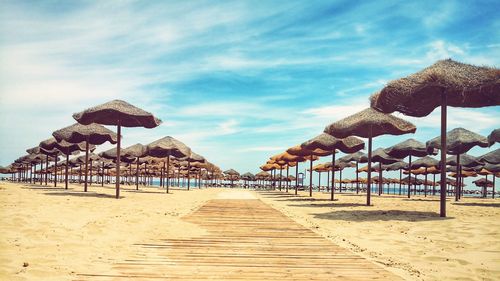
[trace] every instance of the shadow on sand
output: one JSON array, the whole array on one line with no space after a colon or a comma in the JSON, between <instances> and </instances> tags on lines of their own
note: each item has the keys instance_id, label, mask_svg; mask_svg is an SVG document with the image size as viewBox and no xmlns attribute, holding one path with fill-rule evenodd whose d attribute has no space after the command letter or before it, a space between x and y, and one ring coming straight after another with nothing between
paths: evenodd
<instances>
[{"instance_id":1,"label":"shadow on sand","mask_svg":"<svg viewBox=\"0 0 500 281\"><path fill-rule=\"evenodd\" d=\"M86 197L105 198L111 198L115 199L115 195L103 194L96 193L92 192L47 192L49 193L45 193L45 195L54 196L67 196ZM120 198L125 198L122 196L120 196Z\"/></svg>"},{"instance_id":2,"label":"shadow on sand","mask_svg":"<svg viewBox=\"0 0 500 281\"><path fill-rule=\"evenodd\" d=\"M352 207L366 207L366 204L356 203L337 203L333 202L331 203L327 203L313 204L315 203L307 204L295 204L289 205L287 206L294 207L329 207L333 208Z\"/></svg>"},{"instance_id":3,"label":"shadow on sand","mask_svg":"<svg viewBox=\"0 0 500 281\"><path fill-rule=\"evenodd\" d=\"M500 202L498 203L490 203L484 202L486 203L451 203L452 205L463 206L480 207L500 207Z\"/></svg>"},{"instance_id":4,"label":"shadow on sand","mask_svg":"<svg viewBox=\"0 0 500 281\"><path fill-rule=\"evenodd\" d=\"M321 219L333 220L354 221L358 222L371 221L409 221L413 222L422 221L428 221L443 220L454 219L450 217L443 218L439 216L439 213L431 212L408 211L396 210L343 210L341 211L337 211L319 214L314 214L314 217Z\"/></svg>"}]
</instances>

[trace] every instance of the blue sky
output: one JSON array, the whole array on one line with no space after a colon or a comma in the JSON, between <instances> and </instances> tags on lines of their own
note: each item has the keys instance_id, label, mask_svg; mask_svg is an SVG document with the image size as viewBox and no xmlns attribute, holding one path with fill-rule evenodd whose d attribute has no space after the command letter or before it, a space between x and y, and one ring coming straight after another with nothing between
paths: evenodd
<instances>
[{"instance_id":1,"label":"blue sky","mask_svg":"<svg viewBox=\"0 0 500 281\"><path fill-rule=\"evenodd\" d=\"M223 169L233 168L241 172L257 172L260 165L270 156L321 133L326 125L367 107L369 94L381 89L388 81L416 72L440 59L448 58L479 65L500 66L500 18L496 12L500 7L499 1L1 1L0 6L0 132L0 164L5 165L24 154L26 149L51 136L52 131L73 123L72 113L114 99L122 99L152 112L165 122L156 129L124 129L124 146L140 142L145 144L167 135L176 137ZM449 129L461 126L485 135L498 126L500 108L449 109ZM374 141L374 147L391 145L410 137L425 141L439 134L438 110L426 118L406 118L417 125L417 134L399 137L380 137ZM474 149L471 154L482 154L486 150Z\"/></svg>"}]
</instances>

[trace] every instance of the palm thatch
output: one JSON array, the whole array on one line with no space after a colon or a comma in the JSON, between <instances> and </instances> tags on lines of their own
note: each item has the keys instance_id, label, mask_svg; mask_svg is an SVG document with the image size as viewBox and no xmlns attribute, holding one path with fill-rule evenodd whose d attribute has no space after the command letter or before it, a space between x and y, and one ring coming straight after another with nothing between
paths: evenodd
<instances>
[{"instance_id":1,"label":"palm thatch","mask_svg":"<svg viewBox=\"0 0 500 281\"><path fill-rule=\"evenodd\" d=\"M403 161L399 161L391 164L381 166L386 171L394 171L402 169L406 169L408 167L408 163L407 163Z\"/></svg>"},{"instance_id":2,"label":"palm thatch","mask_svg":"<svg viewBox=\"0 0 500 281\"><path fill-rule=\"evenodd\" d=\"M365 154L361 152L356 152L344 156L340 158L339 157L339 161L346 162L359 162L363 163L365 162L361 162L361 159L367 158L366 154Z\"/></svg>"},{"instance_id":3,"label":"palm thatch","mask_svg":"<svg viewBox=\"0 0 500 281\"><path fill-rule=\"evenodd\" d=\"M79 143L87 140L89 144L99 145L104 143L108 141L113 144L117 143L117 134L101 125L96 124L84 125L77 123L53 132L52 134L58 142L64 140L71 143Z\"/></svg>"},{"instance_id":4,"label":"palm thatch","mask_svg":"<svg viewBox=\"0 0 500 281\"><path fill-rule=\"evenodd\" d=\"M206 159L200 155L195 153L191 151L190 150L190 155L183 158L181 159L184 160L185 160L189 162L198 162L202 163L206 162Z\"/></svg>"},{"instance_id":5,"label":"palm thatch","mask_svg":"<svg viewBox=\"0 0 500 281\"><path fill-rule=\"evenodd\" d=\"M463 128L456 128L446 133L447 153L452 155L461 154L465 153L475 146L488 147L488 142L486 138L476 133L470 131ZM426 146L428 151L433 151L436 149L441 149L441 140L440 136L427 141Z\"/></svg>"},{"instance_id":6,"label":"palm thatch","mask_svg":"<svg viewBox=\"0 0 500 281\"><path fill-rule=\"evenodd\" d=\"M382 112L389 113L398 111L406 115L418 117L428 116L435 108L441 105L441 93L445 93L447 97L447 105L455 107L480 107L500 105L500 70L495 68L481 67L460 63L449 59L439 61L421 71L404 78L399 79L391 82L382 89L381 92L371 96L371 106Z\"/></svg>"},{"instance_id":7,"label":"palm thatch","mask_svg":"<svg viewBox=\"0 0 500 281\"><path fill-rule=\"evenodd\" d=\"M301 147L305 149L310 150L320 149L326 151L330 151L339 150L345 153L353 153L363 149L365 145L363 141L355 137L350 136L343 139L336 138L331 135L325 133L321 133L321 134L301 144Z\"/></svg>"},{"instance_id":8,"label":"palm thatch","mask_svg":"<svg viewBox=\"0 0 500 281\"><path fill-rule=\"evenodd\" d=\"M223 173L227 175L234 176L239 176L240 174L236 171L234 169L230 169L223 172Z\"/></svg>"},{"instance_id":9,"label":"palm thatch","mask_svg":"<svg viewBox=\"0 0 500 281\"><path fill-rule=\"evenodd\" d=\"M324 132L338 138L346 138L350 136L356 136L366 138L374 137L386 134L395 135L400 135L409 133L413 133L416 131L416 127L412 124L400 118L387 114L382 113L371 108L368 108L329 125L325 128Z\"/></svg>"},{"instance_id":10,"label":"palm thatch","mask_svg":"<svg viewBox=\"0 0 500 281\"><path fill-rule=\"evenodd\" d=\"M269 171L277 169L281 169L282 167L280 165L273 163L275 164L270 164L268 163L259 167L262 171Z\"/></svg>"},{"instance_id":11,"label":"palm thatch","mask_svg":"<svg viewBox=\"0 0 500 281\"><path fill-rule=\"evenodd\" d=\"M374 150L372 154L372 157L371 161L374 162L385 164L390 164L394 163L399 162L402 160L400 159L394 158L388 155L383 148L377 148L379 149ZM360 159L362 163L366 163L368 160L367 154Z\"/></svg>"},{"instance_id":12,"label":"palm thatch","mask_svg":"<svg viewBox=\"0 0 500 281\"><path fill-rule=\"evenodd\" d=\"M491 146L496 143L500 143L500 128L494 130L489 134L487 138L490 146Z\"/></svg>"},{"instance_id":13,"label":"palm thatch","mask_svg":"<svg viewBox=\"0 0 500 281\"><path fill-rule=\"evenodd\" d=\"M486 178L483 178L476 180L471 183L474 183L476 186L481 187L493 187L493 182L485 179Z\"/></svg>"},{"instance_id":14,"label":"palm thatch","mask_svg":"<svg viewBox=\"0 0 500 281\"><path fill-rule=\"evenodd\" d=\"M78 113L73 114L73 118L82 124L88 125L94 123L105 125L118 125L118 122L121 126L128 127L137 127L154 128L161 124L161 120L153 116L152 114L121 100L115 100L93 107Z\"/></svg>"},{"instance_id":15,"label":"palm thatch","mask_svg":"<svg viewBox=\"0 0 500 281\"><path fill-rule=\"evenodd\" d=\"M151 156L162 158L169 156L172 156L178 158L189 156L191 152L190 148L180 141L170 136L166 136L147 145L147 153Z\"/></svg>"},{"instance_id":16,"label":"palm thatch","mask_svg":"<svg viewBox=\"0 0 500 281\"><path fill-rule=\"evenodd\" d=\"M477 157L478 160L482 162L486 162L492 164L500 164L500 148L493 151L487 153L481 156Z\"/></svg>"},{"instance_id":17,"label":"palm thatch","mask_svg":"<svg viewBox=\"0 0 500 281\"><path fill-rule=\"evenodd\" d=\"M331 155L333 151L326 151L318 148L313 150L304 149L299 145L293 147L288 149L286 152L291 155L300 156L310 160L310 159L306 157L314 156L324 156Z\"/></svg>"},{"instance_id":18,"label":"palm thatch","mask_svg":"<svg viewBox=\"0 0 500 281\"><path fill-rule=\"evenodd\" d=\"M428 155L427 150L425 144L416 140L411 138L390 147L385 150L389 156L397 158L402 159L411 155L412 156L422 157Z\"/></svg>"},{"instance_id":19,"label":"palm thatch","mask_svg":"<svg viewBox=\"0 0 500 281\"><path fill-rule=\"evenodd\" d=\"M500 164L490 164L488 163L483 166L484 169L492 173L499 173L500 171Z\"/></svg>"},{"instance_id":20,"label":"palm thatch","mask_svg":"<svg viewBox=\"0 0 500 281\"><path fill-rule=\"evenodd\" d=\"M292 162L303 162L307 160L305 157L289 154L288 152L284 152L271 157L271 159L278 161L283 161L287 163L288 164ZM317 160L318 158L317 156L313 156L314 159L312 160Z\"/></svg>"},{"instance_id":21,"label":"palm thatch","mask_svg":"<svg viewBox=\"0 0 500 281\"><path fill-rule=\"evenodd\" d=\"M139 143L133 145L128 147L121 150L121 155L125 156L123 157L136 158L141 158L146 156L147 154L147 148L146 146Z\"/></svg>"},{"instance_id":22,"label":"palm thatch","mask_svg":"<svg viewBox=\"0 0 500 281\"><path fill-rule=\"evenodd\" d=\"M411 163L411 169L415 169L423 167L427 167L428 168L433 167L437 167L439 164L439 160L436 159L429 156L425 156L416 160Z\"/></svg>"},{"instance_id":23,"label":"palm thatch","mask_svg":"<svg viewBox=\"0 0 500 281\"><path fill-rule=\"evenodd\" d=\"M248 180L250 181L255 180L255 175L251 174L253 173L248 172L246 174L245 172L242 176L241 174L241 178L244 180Z\"/></svg>"},{"instance_id":24,"label":"palm thatch","mask_svg":"<svg viewBox=\"0 0 500 281\"><path fill-rule=\"evenodd\" d=\"M463 167L474 167L479 165L483 165L476 157L466 154L461 154L460 156L459 165ZM451 156L446 159L446 164L452 166L457 166L456 156Z\"/></svg>"}]
</instances>

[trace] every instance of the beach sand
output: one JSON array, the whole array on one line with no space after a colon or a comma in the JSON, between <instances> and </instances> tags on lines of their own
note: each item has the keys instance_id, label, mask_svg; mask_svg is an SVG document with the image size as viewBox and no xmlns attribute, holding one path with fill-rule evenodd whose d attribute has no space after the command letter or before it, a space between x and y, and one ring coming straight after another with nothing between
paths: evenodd
<instances>
[{"instance_id":1,"label":"beach sand","mask_svg":"<svg viewBox=\"0 0 500 281\"><path fill-rule=\"evenodd\" d=\"M439 198L420 196L410 199L385 195L381 196L372 196L372 206L366 207L366 194L336 194L337 201L331 202L329 193L313 193L313 201L308 197L308 193L300 192L300 197L290 196L283 192L259 192L261 199L293 219L336 243L378 263L385 265L391 271L409 280L500 280L500 199L464 198L456 204L450 197L447 204L448 218L439 218Z\"/></svg>"},{"instance_id":2,"label":"beach sand","mask_svg":"<svg viewBox=\"0 0 500 281\"><path fill-rule=\"evenodd\" d=\"M336 243L376 262L408 280L500 280L500 274L500 200L464 198L459 204L448 203L449 219L438 218L438 198L427 198L411 199L374 196L372 207L364 207L365 195L337 195L338 202L330 203L328 194L314 194L315 200L311 200L302 193L300 197L288 195L284 192L247 192L240 189L195 189L190 191L172 190L172 194L165 194L156 187L140 187L139 193L129 186L122 188L123 199L114 199L114 187L91 186L88 193L81 192L82 186L72 184L69 191L26 184L17 184L0 182L0 221L2 228L0 235L0 280L71 280L76 278L76 273L89 272L113 272L112 263L121 261L132 255L135 250L133 244L164 237L175 238L188 237L203 234L204 230L180 219L185 215L195 210L211 199L246 199L259 198L305 226Z\"/></svg>"},{"instance_id":3,"label":"beach sand","mask_svg":"<svg viewBox=\"0 0 500 281\"><path fill-rule=\"evenodd\" d=\"M82 186L71 184L69 192L63 189L47 188L25 184L16 184L0 182L0 221L2 229L0 233L0 280L75 280L76 273L89 272L110 272L112 262L126 259L135 249L130 245L161 237L186 237L199 234L204 231L192 224L182 221L181 217L191 212L219 194L220 190L208 189L189 191L171 190L171 194L166 194L155 187L141 187L138 193L133 187L127 186L122 189L122 199L118 200L114 199L115 187L109 186L102 187L93 185L89 187L90 192L82 193Z\"/></svg>"}]
</instances>

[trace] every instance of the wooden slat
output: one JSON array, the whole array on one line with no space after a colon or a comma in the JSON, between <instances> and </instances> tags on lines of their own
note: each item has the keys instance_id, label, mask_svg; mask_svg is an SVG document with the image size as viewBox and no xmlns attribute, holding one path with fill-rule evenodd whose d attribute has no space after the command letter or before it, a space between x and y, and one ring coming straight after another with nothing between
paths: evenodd
<instances>
[{"instance_id":1,"label":"wooden slat","mask_svg":"<svg viewBox=\"0 0 500 281\"><path fill-rule=\"evenodd\" d=\"M78 273L78 280L188 280L346 280L397 280L401 279L377 265L338 246L299 224L257 199L249 200L212 200L193 213L183 218L187 222L194 223L207 230L207 235L182 239L173 239L163 238L134 245L138 250L134 255L113 264L113 273Z\"/></svg>"}]
</instances>

